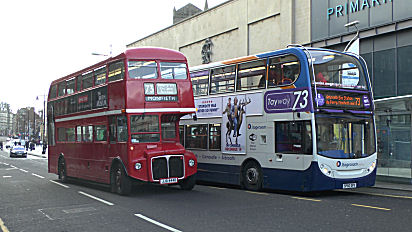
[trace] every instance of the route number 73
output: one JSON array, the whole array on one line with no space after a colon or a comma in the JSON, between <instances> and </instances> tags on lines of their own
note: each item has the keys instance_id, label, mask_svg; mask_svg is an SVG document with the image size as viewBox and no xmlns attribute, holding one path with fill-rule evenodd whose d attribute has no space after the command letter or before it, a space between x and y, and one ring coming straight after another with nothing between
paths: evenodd
<instances>
[{"instance_id":1,"label":"route number 73","mask_svg":"<svg viewBox=\"0 0 412 232\"><path fill-rule=\"evenodd\" d=\"M293 106L292 110L296 110L298 105L298 109L302 109L306 107L308 104L308 98L309 94L308 90L304 90L300 91L296 91L292 93L296 96Z\"/></svg>"}]
</instances>

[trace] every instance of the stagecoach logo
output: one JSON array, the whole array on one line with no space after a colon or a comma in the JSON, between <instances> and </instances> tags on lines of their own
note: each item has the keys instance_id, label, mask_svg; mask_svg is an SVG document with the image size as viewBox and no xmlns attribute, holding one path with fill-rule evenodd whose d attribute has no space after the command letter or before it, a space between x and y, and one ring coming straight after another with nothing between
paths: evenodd
<instances>
[{"instance_id":1,"label":"stagecoach logo","mask_svg":"<svg viewBox=\"0 0 412 232\"><path fill-rule=\"evenodd\" d=\"M355 167L359 165L358 163L344 163L340 161L337 161L336 166L339 167L347 168L350 167Z\"/></svg>"}]
</instances>

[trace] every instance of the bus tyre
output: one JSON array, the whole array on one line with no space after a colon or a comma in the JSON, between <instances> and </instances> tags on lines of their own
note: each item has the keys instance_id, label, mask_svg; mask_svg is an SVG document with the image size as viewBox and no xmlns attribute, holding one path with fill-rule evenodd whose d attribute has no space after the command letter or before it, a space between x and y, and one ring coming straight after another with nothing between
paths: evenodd
<instances>
[{"instance_id":1,"label":"bus tyre","mask_svg":"<svg viewBox=\"0 0 412 232\"><path fill-rule=\"evenodd\" d=\"M66 183L67 181L67 175L65 162L64 158L60 158L58 164L58 177L61 182Z\"/></svg>"},{"instance_id":2,"label":"bus tyre","mask_svg":"<svg viewBox=\"0 0 412 232\"><path fill-rule=\"evenodd\" d=\"M196 183L196 174L195 174L191 176L190 176L187 178L179 182L180 188L183 190L188 190L188 191L193 189Z\"/></svg>"},{"instance_id":3,"label":"bus tyre","mask_svg":"<svg viewBox=\"0 0 412 232\"><path fill-rule=\"evenodd\" d=\"M248 190L257 191L261 190L262 187L263 177L261 168L259 164L253 161L248 161L242 170L242 179L243 187Z\"/></svg>"},{"instance_id":4,"label":"bus tyre","mask_svg":"<svg viewBox=\"0 0 412 232\"><path fill-rule=\"evenodd\" d=\"M132 186L131 180L130 180L121 164L117 163L112 170L111 175L111 188L112 192L115 192L121 195L130 195Z\"/></svg>"}]
</instances>

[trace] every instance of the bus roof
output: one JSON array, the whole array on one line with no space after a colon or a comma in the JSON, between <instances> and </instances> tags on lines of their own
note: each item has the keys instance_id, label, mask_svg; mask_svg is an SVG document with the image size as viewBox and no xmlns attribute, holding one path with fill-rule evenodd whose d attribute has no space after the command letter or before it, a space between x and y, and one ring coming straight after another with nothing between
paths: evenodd
<instances>
[{"instance_id":1,"label":"bus roof","mask_svg":"<svg viewBox=\"0 0 412 232\"><path fill-rule=\"evenodd\" d=\"M52 85L63 80L70 79L84 73L92 70L108 63L125 58L131 59L152 60L156 59L157 60L179 61L186 62L186 58L181 52L165 48L153 47L140 47L138 48L130 48L116 56L107 59L100 62L78 71L70 74L58 79L53 81L51 84Z\"/></svg>"}]
</instances>

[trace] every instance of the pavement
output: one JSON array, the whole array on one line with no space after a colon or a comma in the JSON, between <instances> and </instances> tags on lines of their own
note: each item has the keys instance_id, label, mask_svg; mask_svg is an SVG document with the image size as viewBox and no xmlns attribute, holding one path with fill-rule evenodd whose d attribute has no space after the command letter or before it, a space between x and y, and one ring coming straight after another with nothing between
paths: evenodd
<instances>
[{"instance_id":1,"label":"pavement","mask_svg":"<svg viewBox=\"0 0 412 232\"><path fill-rule=\"evenodd\" d=\"M48 149L46 149L46 153L44 154L42 154L42 146L35 146L35 149L31 151L30 150L29 148L28 153L28 154L34 156L40 157L43 158L47 158L48 156Z\"/></svg>"}]
</instances>

